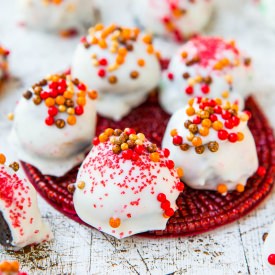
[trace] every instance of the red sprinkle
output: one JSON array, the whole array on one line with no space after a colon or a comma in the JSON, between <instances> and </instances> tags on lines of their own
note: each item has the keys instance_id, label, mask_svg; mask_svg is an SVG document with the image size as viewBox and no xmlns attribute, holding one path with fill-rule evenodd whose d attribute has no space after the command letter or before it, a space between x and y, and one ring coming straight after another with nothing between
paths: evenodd
<instances>
[{"instance_id":1,"label":"red sprinkle","mask_svg":"<svg viewBox=\"0 0 275 275\"><path fill-rule=\"evenodd\" d=\"M168 79L172 81L173 79L174 81L174 77L173 73L168 73L167 75Z\"/></svg>"},{"instance_id":2,"label":"red sprinkle","mask_svg":"<svg viewBox=\"0 0 275 275\"><path fill-rule=\"evenodd\" d=\"M232 143L233 143L237 142L238 138L238 135L235 133L230 133L228 137L228 140Z\"/></svg>"},{"instance_id":3,"label":"red sprinkle","mask_svg":"<svg viewBox=\"0 0 275 275\"><path fill-rule=\"evenodd\" d=\"M54 123L54 118L51 116L50 116L45 119L45 123L49 126L53 125Z\"/></svg>"},{"instance_id":4,"label":"red sprinkle","mask_svg":"<svg viewBox=\"0 0 275 275\"><path fill-rule=\"evenodd\" d=\"M157 200L160 202L164 202L166 199L166 195L163 193L159 193L157 197Z\"/></svg>"},{"instance_id":5,"label":"red sprinkle","mask_svg":"<svg viewBox=\"0 0 275 275\"><path fill-rule=\"evenodd\" d=\"M170 217L174 215L174 210L171 208L170 208L166 210L165 213L166 216Z\"/></svg>"},{"instance_id":6,"label":"red sprinkle","mask_svg":"<svg viewBox=\"0 0 275 275\"><path fill-rule=\"evenodd\" d=\"M105 77L106 73L107 72L103 69L99 69L98 72L98 76L102 78Z\"/></svg>"},{"instance_id":7,"label":"red sprinkle","mask_svg":"<svg viewBox=\"0 0 275 275\"><path fill-rule=\"evenodd\" d=\"M181 136L177 135L173 137L173 144L176 145L181 145L183 141L183 138Z\"/></svg>"},{"instance_id":8,"label":"red sprinkle","mask_svg":"<svg viewBox=\"0 0 275 275\"><path fill-rule=\"evenodd\" d=\"M178 182L176 186L177 190L181 192L183 191L185 187L183 183L182 182Z\"/></svg>"},{"instance_id":9,"label":"red sprinkle","mask_svg":"<svg viewBox=\"0 0 275 275\"><path fill-rule=\"evenodd\" d=\"M165 157L169 157L170 153L169 149L165 148L163 149L163 153Z\"/></svg>"},{"instance_id":10,"label":"red sprinkle","mask_svg":"<svg viewBox=\"0 0 275 275\"><path fill-rule=\"evenodd\" d=\"M219 130L218 133L218 138L221 140L226 140L228 137L228 132L225 130Z\"/></svg>"},{"instance_id":11,"label":"red sprinkle","mask_svg":"<svg viewBox=\"0 0 275 275\"><path fill-rule=\"evenodd\" d=\"M49 107L48 112L49 116L52 117L56 116L58 114L58 110L57 107L53 106L51 107Z\"/></svg>"},{"instance_id":12,"label":"red sprinkle","mask_svg":"<svg viewBox=\"0 0 275 275\"><path fill-rule=\"evenodd\" d=\"M202 93L207 94L209 93L210 89L208 85L203 85L201 88Z\"/></svg>"},{"instance_id":13,"label":"red sprinkle","mask_svg":"<svg viewBox=\"0 0 275 275\"><path fill-rule=\"evenodd\" d=\"M188 86L185 90L186 94L191 95L193 94L194 90L192 86Z\"/></svg>"},{"instance_id":14,"label":"red sprinkle","mask_svg":"<svg viewBox=\"0 0 275 275\"><path fill-rule=\"evenodd\" d=\"M169 169L173 169L174 167L174 162L172 160L168 160L166 161L166 165Z\"/></svg>"},{"instance_id":15,"label":"red sprinkle","mask_svg":"<svg viewBox=\"0 0 275 275\"><path fill-rule=\"evenodd\" d=\"M82 115L84 112L84 110L82 106L76 106L75 109L75 114L78 115Z\"/></svg>"},{"instance_id":16,"label":"red sprinkle","mask_svg":"<svg viewBox=\"0 0 275 275\"><path fill-rule=\"evenodd\" d=\"M93 145L97 146L100 142L100 141L98 137L96 137L94 138L92 144L93 142Z\"/></svg>"},{"instance_id":17,"label":"red sprinkle","mask_svg":"<svg viewBox=\"0 0 275 275\"><path fill-rule=\"evenodd\" d=\"M270 265L275 265L275 254L270 254L268 257L268 261Z\"/></svg>"}]
</instances>

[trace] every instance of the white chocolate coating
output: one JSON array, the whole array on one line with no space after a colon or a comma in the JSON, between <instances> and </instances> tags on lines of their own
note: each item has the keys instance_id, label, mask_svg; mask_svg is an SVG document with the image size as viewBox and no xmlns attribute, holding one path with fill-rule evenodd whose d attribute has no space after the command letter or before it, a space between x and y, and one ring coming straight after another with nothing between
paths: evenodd
<instances>
[{"instance_id":1,"label":"white chocolate coating","mask_svg":"<svg viewBox=\"0 0 275 275\"><path fill-rule=\"evenodd\" d=\"M147 50L148 45L142 41L144 34L139 34L136 41L129 41L133 46L133 50L127 52L124 63L116 69L112 71L107 70L110 65L116 64L117 53L111 52L112 38L112 34L105 39L108 48L101 48L98 44L92 45L88 48L84 47L83 43L79 44L74 55L72 66L72 75L83 81L91 88L96 89L99 93L99 98L97 106L98 113L104 116L115 120L119 120L130 112L132 108L137 106L144 102L148 94L158 85L161 74L160 66L155 53L148 53ZM108 65L102 66L93 64L92 55L96 55L97 61L103 59L107 60ZM139 59L144 59L145 66L140 66L136 63ZM111 84L109 81L109 77L115 77L118 82ZM134 79L129 75L134 71L138 73L138 77ZM103 69L106 74L104 77L99 77L98 72ZM102 31L96 31L94 36L100 39ZM92 39L90 35L86 38L88 42ZM118 48L124 48L124 44L119 44Z\"/></svg>"},{"instance_id":2,"label":"white chocolate coating","mask_svg":"<svg viewBox=\"0 0 275 275\"><path fill-rule=\"evenodd\" d=\"M272 0L261 0L260 3L260 8L268 25L273 29L275 29L275 2Z\"/></svg>"},{"instance_id":3,"label":"white chocolate coating","mask_svg":"<svg viewBox=\"0 0 275 275\"><path fill-rule=\"evenodd\" d=\"M85 185L83 189L76 188L74 195L74 205L77 213L83 221L102 231L120 239L135 234L151 230L164 230L168 219L163 216L163 211L157 198L159 193L164 193L171 204L170 206L174 211L177 207L175 202L179 194L176 185L179 181L175 168L169 169L166 165L167 158L161 155L160 162L154 162L150 160L149 154L141 154L138 161L126 160L119 154L112 153L112 145L109 141L95 146L93 148L83 163L79 171L77 179L77 183L84 181ZM109 223L110 218L120 219L121 223L118 228L111 227ZM144 145L150 144L146 140Z\"/></svg>"},{"instance_id":4,"label":"white chocolate coating","mask_svg":"<svg viewBox=\"0 0 275 275\"><path fill-rule=\"evenodd\" d=\"M187 138L190 132L184 127L184 122L188 120L192 121L195 116L188 116L186 113L186 106L176 112L171 118L167 127L162 144L162 148L168 148L171 153L171 158L175 163L176 167L183 167L185 172L183 177L181 178L186 184L195 189L210 190L217 190L218 185L225 184L228 190L235 190L238 184L246 185L247 179L258 169L258 161L256 148L254 140L246 122L241 121L240 124L232 129L226 129L229 133L235 133L242 132L244 136L244 140L234 143L232 143L227 140L219 140L217 131L210 127L209 136L201 136L202 141L202 145L206 145L210 142L215 141L219 143L219 148L217 152L212 152L206 148L203 154L197 154L193 145ZM183 137L183 142L190 146L189 150L183 152L180 147L173 144L173 138L169 135L172 129L177 129L177 134ZM220 117L220 121L224 123L224 120Z\"/></svg>"},{"instance_id":5,"label":"white chocolate coating","mask_svg":"<svg viewBox=\"0 0 275 275\"><path fill-rule=\"evenodd\" d=\"M40 212L37 203L37 194L34 188L26 178L21 177L10 168L0 164L0 181L1 185L0 196L0 211L9 227L12 237L12 242L7 244L7 246L12 247L17 250L29 245L51 240L53 237L52 233L48 226L42 220Z\"/></svg>"},{"instance_id":6,"label":"white chocolate coating","mask_svg":"<svg viewBox=\"0 0 275 275\"><path fill-rule=\"evenodd\" d=\"M263 259L265 264L271 269L273 275L274 273L275 275L275 265L271 265L268 260L268 258L271 254L275 254L275 224L274 222L269 233L264 243L263 252Z\"/></svg>"},{"instance_id":7,"label":"white chocolate coating","mask_svg":"<svg viewBox=\"0 0 275 275\"><path fill-rule=\"evenodd\" d=\"M167 112L171 114L184 106L191 97L202 96L206 96L212 98L222 97L223 93L227 91L228 95L224 99L235 102L243 109L244 105L244 97L248 95L249 91L249 83L251 82L252 74L251 66L243 64L247 60L240 51L234 46L220 38L212 37L198 37L191 40L182 46L173 57L167 70L163 72L161 85L160 102L162 106ZM214 69L216 65L220 60L225 60L230 63L221 69ZM203 81L200 82L195 79L199 78L203 79L207 77L211 77L211 83L208 84ZM202 87L207 84L210 91L206 94L202 92ZM189 65L189 62L195 57L199 57L199 62ZM193 86L193 94L187 94L186 90L188 86ZM188 73L190 77L184 78L183 73ZM186 53L187 57L183 58L181 53ZM173 79L169 79L168 75L172 73Z\"/></svg>"},{"instance_id":8,"label":"white chocolate coating","mask_svg":"<svg viewBox=\"0 0 275 275\"><path fill-rule=\"evenodd\" d=\"M200 32L208 23L211 17L213 9L213 0L197 0L193 2L186 0L173 1L169 0L139 0L133 2L133 10L135 19L139 25L147 31L160 36L171 37L177 40L183 40L187 36ZM174 35L176 31L179 35ZM173 11L173 4L175 9ZM165 22L169 21L166 25Z\"/></svg>"},{"instance_id":9,"label":"white chocolate coating","mask_svg":"<svg viewBox=\"0 0 275 275\"><path fill-rule=\"evenodd\" d=\"M84 26L92 23L94 17L92 0L61 0L60 3L55 3L51 0L20 0L20 4L21 12L24 22L27 26L32 28L50 31L59 31L64 30L75 29L82 30Z\"/></svg>"},{"instance_id":10,"label":"white chocolate coating","mask_svg":"<svg viewBox=\"0 0 275 275\"><path fill-rule=\"evenodd\" d=\"M95 102L87 97L87 103L84 109L84 114L77 116L77 120L76 124L71 126L67 124L64 128L60 129L54 125L50 126L46 125L45 120L48 110L43 101L39 106L33 103L32 99L28 100L22 97L17 106L14 113L15 117L12 131L9 140L12 146L15 146L19 159L31 164L40 170L42 174L57 176L62 176L71 169L82 161L85 157L85 153L89 149L95 133L96 119L96 109ZM68 116L66 112L57 114L56 119L62 119L66 120ZM49 89L46 86L45 90Z\"/></svg>"},{"instance_id":11,"label":"white chocolate coating","mask_svg":"<svg viewBox=\"0 0 275 275\"><path fill-rule=\"evenodd\" d=\"M132 10L132 3L135 1L129 0L117 0L114 5L114 0L96 0L95 4L100 13L100 18L102 23L109 25L110 24L116 24L130 27L134 27L135 25L134 16Z\"/></svg>"}]
</instances>

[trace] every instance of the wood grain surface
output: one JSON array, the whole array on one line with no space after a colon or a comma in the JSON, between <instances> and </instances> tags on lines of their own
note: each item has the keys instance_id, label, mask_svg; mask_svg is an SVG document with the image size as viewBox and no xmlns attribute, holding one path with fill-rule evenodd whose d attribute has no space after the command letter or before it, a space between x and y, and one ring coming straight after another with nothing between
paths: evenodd
<instances>
[{"instance_id":1,"label":"wood grain surface","mask_svg":"<svg viewBox=\"0 0 275 275\"><path fill-rule=\"evenodd\" d=\"M146 239L138 237L132 237L119 241L107 235L80 225L68 219L57 212L39 198L39 203L44 217L53 229L55 238L52 242L18 252L6 251L0 246L0 260L13 259L19 260L23 270L33 274L47 274L51 275L66 274L172 274L216 275L225 274L231 275L240 274L271 275L269 271L264 265L261 253L263 244L262 235L267 232L275 217L275 193L273 193L256 211L235 223L209 233L195 237L170 239ZM5 141L11 126L5 115L13 110L19 95L30 85L45 75L65 69L70 66L72 54L79 38L63 39L53 34L49 34L28 30L21 26L17 10L17 0L0 0L0 42L12 51L10 58L12 78L2 89L0 96L0 151L7 154L9 160L13 160L15 154ZM275 34L265 28L260 19L252 12L247 11L238 0L221 0L213 22L209 28L208 33L233 37L252 55L257 73L254 90L257 97L275 127L274 118L275 90Z\"/></svg>"}]
</instances>

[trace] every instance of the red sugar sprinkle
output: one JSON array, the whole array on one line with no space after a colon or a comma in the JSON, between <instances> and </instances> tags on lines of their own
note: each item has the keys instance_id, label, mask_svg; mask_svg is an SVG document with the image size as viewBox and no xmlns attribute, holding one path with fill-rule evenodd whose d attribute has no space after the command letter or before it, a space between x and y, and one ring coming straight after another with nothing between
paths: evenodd
<instances>
[{"instance_id":1,"label":"red sugar sprinkle","mask_svg":"<svg viewBox=\"0 0 275 275\"><path fill-rule=\"evenodd\" d=\"M270 265L275 265L275 254L270 254L268 257L268 261Z\"/></svg>"}]
</instances>

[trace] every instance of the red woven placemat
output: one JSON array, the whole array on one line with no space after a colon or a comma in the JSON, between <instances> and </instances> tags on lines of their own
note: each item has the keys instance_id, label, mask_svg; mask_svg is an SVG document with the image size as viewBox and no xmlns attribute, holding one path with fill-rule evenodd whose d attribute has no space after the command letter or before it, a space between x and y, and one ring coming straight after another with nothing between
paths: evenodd
<instances>
[{"instance_id":1,"label":"red woven placemat","mask_svg":"<svg viewBox=\"0 0 275 275\"><path fill-rule=\"evenodd\" d=\"M260 176L256 173L248 181L245 191L242 193L233 192L223 196L216 192L196 190L187 187L183 193L178 197L177 202L179 209L175 212L174 216L170 218L164 231L153 231L141 234L150 237L159 236L180 236L193 235L212 230L220 226L236 221L254 209L270 192L274 183L275 169L275 142L272 129L269 125L266 118L254 99L251 97L246 100L246 109L251 111L252 115L249 125L256 142L260 165L266 169L265 175ZM119 122L114 122L108 119L102 117L98 117L97 134L101 133L106 127L117 128L121 128L131 127L146 134L149 139L159 145L166 127L169 117L160 107L156 95L151 97L143 105L133 110L130 115ZM34 167L26 163L22 163L24 169L29 179L36 189L46 201L59 211L70 218L80 223L83 223L76 214L73 206L72 195L67 190L67 186L75 181L77 174L78 166L64 176L59 178L43 175Z\"/></svg>"}]
</instances>

